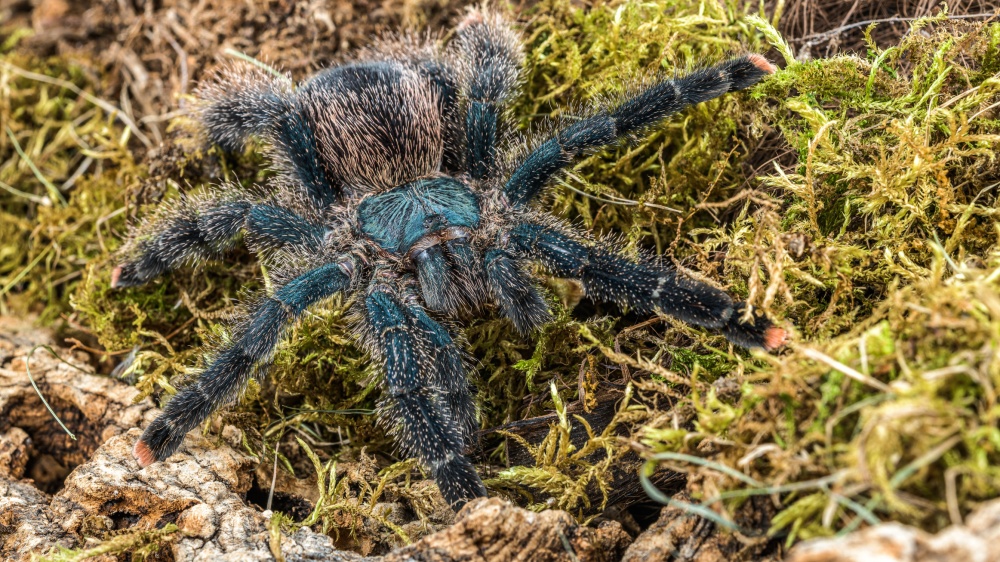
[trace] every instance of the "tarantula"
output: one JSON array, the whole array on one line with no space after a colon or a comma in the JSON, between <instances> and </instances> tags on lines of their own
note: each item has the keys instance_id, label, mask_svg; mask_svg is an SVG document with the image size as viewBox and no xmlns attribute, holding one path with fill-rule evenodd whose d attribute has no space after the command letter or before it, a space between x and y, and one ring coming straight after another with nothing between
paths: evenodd
<instances>
[{"instance_id":1,"label":"tarantula","mask_svg":"<svg viewBox=\"0 0 1000 562\"><path fill-rule=\"evenodd\" d=\"M186 197L133 234L121 264L112 271L111 287L137 286L181 265L220 256L242 239L267 262L273 290L249 304L198 380L180 391L136 442L133 453L141 467L170 457L187 434L218 408L234 401L250 378L265 372L285 328L312 306L339 292L350 298L356 340L384 367L382 419L390 425L403 452L419 459L436 481L445 499L455 507L488 492L464 452L478 426L457 321L477 311L493 307L525 336L551 320L550 310L528 265L538 264L555 276L579 279L590 299L616 303L643 314L665 313L693 325L720 330L735 345L773 350L783 345L787 333L759 314L745 324L746 306L719 289L685 277L655 257L626 258L614 243L597 238L554 217L534 205L550 181L579 156L639 134L682 108L751 86L776 69L762 56L750 53L675 79L659 79L559 130L527 152L502 150L502 117L519 86L521 50L516 32L497 14L473 10L462 20L452 42L401 40L365 51L353 62L324 70L293 89L290 80L251 66L229 69L202 91L201 120L209 140L227 150L240 150L251 135L266 140L278 174L265 191L252 193L227 185L204 197Z\"/></svg>"}]
</instances>

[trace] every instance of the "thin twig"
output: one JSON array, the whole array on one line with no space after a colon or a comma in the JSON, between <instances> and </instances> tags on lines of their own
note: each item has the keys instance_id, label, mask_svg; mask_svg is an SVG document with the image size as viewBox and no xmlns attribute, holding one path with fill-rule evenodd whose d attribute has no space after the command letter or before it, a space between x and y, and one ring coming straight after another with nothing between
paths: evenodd
<instances>
[{"instance_id":1,"label":"thin twig","mask_svg":"<svg viewBox=\"0 0 1000 562\"><path fill-rule=\"evenodd\" d=\"M30 263L0 290L0 298L9 291L32 269L52 250L52 246L49 246L43 251Z\"/></svg>"},{"instance_id":2,"label":"thin twig","mask_svg":"<svg viewBox=\"0 0 1000 562\"><path fill-rule=\"evenodd\" d=\"M38 180L44 185L49 192L52 199L57 200L64 206L68 203L59 190L52 182L47 179L41 171L29 157L22 148L12 130L7 126L6 132L12 143L15 150L20 157L24 160Z\"/></svg>"},{"instance_id":3,"label":"thin twig","mask_svg":"<svg viewBox=\"0 0 1000 562\"><path fill-rule=\"evenodd\" d=\"M71 344L71 351L79 349L89 353L104 355L111 357L128 354L132 351L130 350L111 351L93 348L86 345L76 338L69 337L64 339L65 343Z\"/></svg>"},{"instance_id":4,"label":"thin twig","mask_svg":"<svg viewBox=\"0 0 1000 562\"><path fill-rule=\"evenodd\" d=\"M183 109L186 101L183 96L187 93L187 85L189 80L189 76L187 60L188 55L175 39L169 29L164 29L164 35L167 41L177 54L180 68L180 84L179 101L178 105Z\"/></svg>"},{"instance_id":5,"label":"thin twig","mask_svg":"<svg viewBox=\"0 0 1000 562\"><path fill-rule=\"evenodd\" d=\"M857 381L872 387L888 394L893 394L892 389L887 385L871 377L867 376L852 368L816 350L809 348L801 348L800 350L805 356L825 364L830 367Z\"/></svg>"},{"instance_id":6,"label":"thin twig","mask_svg":"<svg viewBox=\"0 0 1000 562\"><path fill-rule=\"evenodd\" d=\"M223 52L227 55L234 57L249 63L262 69L276 77L291 84L291 81L287 75L283 74L273 67L244 53L235 50L231 48L227 48Z\"/></svg>"},{"instance_id":7,"label":"thin twig","mask_svg":"<svg viewBox=\"0 0 1000 562\"><path fill-rule=\"evenodd\" d=\"M76 169L72 175L60 186L60 191L68 191L76 182L89 168L95 160L93 156L87 156Z\"/></svg>"},{"instance_id":8,"label":"thin twig","mask_svg":"<svg viewBox=\"0 0 1000 562\"><path fill-rule=\"evenodd\" d=\"M866 27L873 24L890 23L903 23L915 21L923 19L933 18L935 16L920 16L918 17L895 17L866 20L842 26L820 33L813 34L799 38L793 39L794 42L802 42L807 45L814 46L823 40L835 37L855 28ZM999 14L995 13L988 13L966 14L951 16L947 16L946 20L958 20L986 18L991 19Z\"/></svg>"},{"instance_id":9,"label":"thin twig","mask_svg":"<svg viewBox=\"0 0 1000 562\"><path fill-rule=\"evenodd\" d=\"M728 466L700 457L681 453L667 452L662 452L653 455L650 459L652 461L677 461L689 463L710 468L755 487L763 487L764 484Z\"/></svg>"},{"instance_id":10,"label":"thin twig","mask_svg":"<svg viewBox=\"0 0 1000 562\"><path fill-rule=\"evenodd\" d=\"M601 196L590 194L576 188L564 181L560 181L561 184L577 194L602 202L627 206L639 206L659 209L680 214L681 210L657 204L632 200L609 195L607 198ZM570 173L566 175L582 183L585 183L583 179Z\"/></svg>"},{"instance_id":11,"label":"thin twig","mask_svg":"<svg viewBox=\"0 0 1000 562\"><path fill-rule=\"evenodd\" d=\"M281 436L279 436L278 441L275 442L274 451L274 459L272 477L269 493L266 505L266 511L271 511L276 482L278 459L278 448L280 445Z\"/></svg>"},{"instance_id":12,"label":"thin twig","mask_svg":"<svg viewBox=\"0 0 1000 562\"><path fill-rule=\"evenodd\" d=\"M999 106L1000 106L1000 102L997 102L977 112L970 117L969 117L968 121L972 121L984 113Z\"/></svg>"},{"instance_id":13,"label":"thin twig","mask_svg":"<svg viewBox=\"0 0 1000 562\"><path fill-rule=\"evenodd\" d=\"M31 349L25 359L25 367L27 375L32 386L46 408L52 416L72 440L76 440L76 436L68 429L59 417L54 411L38 387L31 373L29 364L34 352L39 348L43 348L53 355L59 361L85 374L92 374L87 371L76 366L63 359L48 345L37 345Z\"/></svg>"},{"instance_id":14,"label":"thin twig","mask_svg":"<svg viewBox=\"0 0 1000 562\"><path fill-rule=\"evenodd\" d=\"M50 207L52 204L51 200L47 197L40 196L33 194L21 191L0 180L0 189L3 189L15 196L24 198L41 206Z\"/></svg>"}]
</instances>

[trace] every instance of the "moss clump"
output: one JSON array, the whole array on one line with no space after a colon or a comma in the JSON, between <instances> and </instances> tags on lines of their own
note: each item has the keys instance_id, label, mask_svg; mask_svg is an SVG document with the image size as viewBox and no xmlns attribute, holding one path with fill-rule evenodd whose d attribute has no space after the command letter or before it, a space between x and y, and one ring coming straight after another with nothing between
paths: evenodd
<instances>
[{"instance_id":1,"label":"moss clump","mask_svg":"<svg viewBox=\"0 0 1000 562\"><path fill-rule=\"evenodd\" d=\"M667 0L646 3L614 1L597 3L585 10L563 0L545 0L522 16L529 22L525 30L527 57L525 89L513 112L525 130L546 129L546 120L575 120L584 109L619 99L642 83L663 76L671 76L748 50L759 51L761 38L742 16L756 7L733 2L707 3ZM684 116L670 120L633 143L599 153L578 163L564 182L554 190L553 211L578 220L598 232L624 233L630 240L666 253L677 234L699 224L715 223L710 214L689 218L690 208L711 198L726 199L744 182L739 163L752 146L736 132L757 120L741 96L725 96L684 112Z\"/></svg>"},{"instance_id":2,"label":"moss clump","mask_svg":"<svg viewBox=\"0 0 1000 562\"><path fill-rule=\"evenodd\" d=\"M1000 26L951 22L941 17L913 23L915 30L893 47L870 44L868 55L787 63L787 67L748 94L721 100L701 122L698 107L674 127L672 140L655 134L646 142L583 161L565 183L587 193L590 186L613 186L613 191L590 191L606 201L556 189L554 208L597 228L627 232L631 242L669 248L685 264L728 282L731 291L799 328L800 340L786 355L745 360L718 349L719 340L677 325L657 341L619 341L611 332L582 347L580 339L566 338L578 365L587 350L626 367L644 356L670 359L668 374L656 362L643 369L668 384L650 391L673 402L636 418L645 454L680 453L703 457L712 468L673 461L651 463L689 474L689 489L728 519L754 494L779 494L782 507L769 528L755 531L785 537L789 544L804 537L840 532L880 520L902 520L933 530L958 520L978 502L1000 493L995 466L996 311L990 307L997 287L995 187L1000 177L996 71ZM637 46L605 52L594 46L635 37L619 22L645 10L677 16L699 7L670 1L642 6L613 2L582 11L555 4L540 4L539 31L531 35L531 78L526 115L565 105L567 96L583 98L618 80L602 75L603 68L649 69L658 56ZM580 496L575 478L597 465L567 466L563 457L535 456L552 477L520 467L500 474L499 479L567 506ZM724 29L741 29L737 10L701 29L717 36L724 50L731 46ZM724 375L740 384L742 399L720 398L713 381ZM683 217L614 199L622 195L640 203L650 201L684 207ZM573 371L552 366L552 376L574 394ZM546 349L549 365L573 359L572 353ZM753 478L754 488L718 468L731 467ZM732 133L720 136L711 123L730 120ZM743 179L739 165L752 163L759 176ZM642 44L660 45L637 24ZM553 100L541 94L552 85L562 92ZM565 429L554 423L547 439L555 440ZM686 176L657 182L665 173ZM614 177L627 167L630 181ZM607 457L620 455L624 440ZM704 36L688 40L712 45ZM679 352L669 344L690 346Z\"/></svg>"},{"instance_id":3,"label":"moss clump","mask_svg":"<svg viewBox=\"0 0 1000 562\"><path fill-rule=\"evenodd\" d=\"M793 62L753 92L766 122L773 123L797 158L793 166L774 166L725 227L700 231L706 248L727 252L726 271L736 279L747 279L748 301L795 321L803 337L784 356L768 358L742 378L744 397L729 421L709 427L692 418L692 431L677 432L675 427L646 427L643 439L650 452L667 451L695 454L744 473L760 485L753 488L712 468L670 465L690 474L689 488L699 491L703 501L728 515L752 494L779 493L783 510L774 517L769 533L787 536L786 541L841 532L880 520L896 520L935 530L956 522L979 502L998 495L996 401L999 311L995 306L998 279L996 203L998 130L996 62L1000 25L964 24L939 19L920 21L900 44L883 48L871 43L868 56Z\"/></svg>"},{"instance_id":4,"label":"moss clump","mask_svg":"<svg viewBox=\"0 0 1000 562\"><path fill-rule=\"evenodd\" d=\"M36 314L49 323L68 311L68 298L80 282L84 265L116 248L124 220L124 194L128 186L143 176L143 169L134 162L128 145L129 133L104 108L76 92L90 86L80 67L57 59L41 59L17 54L13 41L0 56L0 124L0 227L0 314ZM10 38L22 37L14 32Z\"/></svg>"},{"instance_id":5,"label":"moss clump","mask_svg":"<svg viewBox=\"0 0 1000 562\"><path fill-rule=\"evenodd\" d=\"M64 547L56 547L44 556L37 559L41 562L80 562L100 557L119 556L128 556L131 561L140 562L151 559L155 560L159 559L164 548L179 536L179 529L174 523L168 523L161 528L153 530L143 530L120 534L107 539L95 547L84 549L68 549Z\"/></svg>"}]
</instances>

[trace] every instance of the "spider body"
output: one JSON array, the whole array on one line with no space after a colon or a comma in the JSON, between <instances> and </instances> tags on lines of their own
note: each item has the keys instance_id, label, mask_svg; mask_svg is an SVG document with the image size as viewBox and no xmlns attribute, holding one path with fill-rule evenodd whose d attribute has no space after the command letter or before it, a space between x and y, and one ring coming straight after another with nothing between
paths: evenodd
<instances>
[{"instance_id":1,"label":"spider body","mask_svg":"<svg viewBox=\"0 0 1000 562\"><path fill-rule=\"evenodd\" d=\"M201 118L211 142L236 150L253 134L267 140L278 176L263 195L225 186L206 196L185 198L139 229L126 247L123 263L112 272L112 287L138 286L178 266L221 256L242 239L267 262L275 289L248 305L199 379L179 392L138 440L133 451L141 467L168 458L179 446L184 436L218 408L236 399L248 380L266 370L285 328L310 307L339 292L349 296L357 339L384 371L382 419L395 431L403 453L417 457L429 469L447 500L455 506L487 492L464 452L477 425L458 325L461 315L493 308L525 335L551 320L550 310L527 266L536 262L555 275L580 279L589 298L621 304L642 313L665 313L692 324L722 331L736 345L774 349L782 345L786 333L762 316L744 324L745 307L721 290L687 278L655 257L626 258L615 245L568 225L533 205L551 178L582 154L639 133L683 108L752 85L775 69L762 57L748 54L676 79L663 79L557 132L505 169L501 144L502 112L517 90L520 50L516 34L496 15L473 12L460 24L456 39L448 47L410 42L373 49L355 62L323 71L298 87L255 68L233 69L203 90Z\"/></svg>"}]
</instances>

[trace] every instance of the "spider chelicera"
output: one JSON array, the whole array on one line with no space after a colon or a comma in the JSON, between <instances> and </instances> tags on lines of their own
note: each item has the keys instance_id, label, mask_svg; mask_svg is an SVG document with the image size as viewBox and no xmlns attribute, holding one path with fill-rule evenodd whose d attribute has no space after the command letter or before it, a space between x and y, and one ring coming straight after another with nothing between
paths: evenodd
<instances>
[{"instance_id":1,"label":"spider chelicera","mask_svg":"<svg viewBox=\"0 0 1000 562\"><path fill-rule=\"evenodd\" d=\"M354 62L324 70L299 86L256 67L231 68L203 90L200 117L210 141L237 151L251 135L267 141L277 174L265 191L253 193L226 185L205 196L184 198L135 232L112 276L112 287L137 286L181 265L219 257L242 239L268 264L273 290L250 303L198 380L180 391L134 445L134 455L142 467L169 457L187 434L219 407L234 402L250 378L262 375L286 327L312 306L339 292L350 297L356 339L384 369L382 415L405 454L417 457L432 474L446 500L456 507L487 492L465 451L477 426L477 408L470 392L467 363L457 339L459 314L492 308L510 320L519 332L527 335L552 319L529 265L539 264L552 275L578 279L591 299L616 303L643 314L663 313L694 325L719 330L735 345L775 350L785 343L786 332L761 315L744 324L745 306L722 291L684 276L654 256L626 258L615 244L569 225L535 205L548 183L580 155L639 134L681 109L753 85L776 69L763 57L751 53L681 77L656 81L553 134L507 167L501 141L504 109L518 91L521 51L518 36L499 15L472 10L458 26L456 38L447 45L409 40L368 50Z\"/></svg>"}]
</instances>

